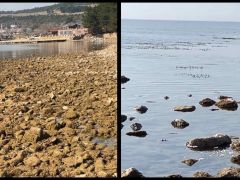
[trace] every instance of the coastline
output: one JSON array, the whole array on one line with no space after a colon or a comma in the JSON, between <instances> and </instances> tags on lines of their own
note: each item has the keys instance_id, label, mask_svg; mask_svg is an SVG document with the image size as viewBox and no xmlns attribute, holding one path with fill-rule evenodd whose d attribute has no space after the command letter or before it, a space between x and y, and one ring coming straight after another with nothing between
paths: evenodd
<instances>
[{"instance_id":1,"label":"coastline","mask_svg":"<svg viewBox=\"0 0 240 180\"><path fill-rule=\"evenodd\" d=\"M117 130L117 45L111 43L104 49L91 52L86 55L76 53L72 54L59 55L44 57L36 57L26 58L19 60L8 60L0 61L0 108L1 112L0 119L0 133L1 137L0 146L0 176L33 176L82 177L112 177L116 176L117 161L117 150L116 143L105 144L95 138L105 140L112 139L116 140Z\"/></svg>"}]
</instances>

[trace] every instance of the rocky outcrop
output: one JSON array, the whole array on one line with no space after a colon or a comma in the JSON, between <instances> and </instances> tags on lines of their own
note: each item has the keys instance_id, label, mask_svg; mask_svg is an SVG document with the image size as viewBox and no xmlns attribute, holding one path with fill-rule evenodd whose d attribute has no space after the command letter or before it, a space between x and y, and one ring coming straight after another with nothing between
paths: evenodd
<instances>
[{"instance_id":1,"label":"rocky outcrop","mask_svg":"<svg viewBox=\"0 0 240 180\"><path fill-rule=\"evenodd\" d=\"M211 137L202 138L198 138L191 140L189 140L186 144L187 147L193 150L200 150L198 151L207 150L211 150L215 149L228 147L231 143L231 138L229 136L221 134L216 134L215 136Z\"/></svg>"},{"instance_id":2,"label":"rocky outcrop","mask_svg":"<svg viewBox=\"0 0 240 180\"><path fill-rule=\"evenodd\" d=\"M237 110L238 106L237 102L235 100L229 99L225 99L221 100L215 104L216 106L224 110Z\"/></svg>"},{"instance_id":3,"label":"rocky outcrop","mask_svg":"<svg viewBox=\"0 0 240 180\"><path fill-rule=\"evenodd\" d=\"M199 161L195 159L189 159L181 161L183 163L189 166L191 166L197 162Z\"/></svg>"},{"instance_id":4,"label":"rocky outcrop","mask_svg":"<svg viewBox=\"0 0 240 180\"><path fill-rule=\"evenodd\" d=\"M146 112L148 109L146 106L140 106L133 108L137 111L142 114Z\"/></svg>"},{"instance_id":5,"label":"rocky outcrop","mask_svg":"<svg viewBox=\"0 0 240 180\"><path fill-rule=\"evenodd\" d=\"M237 151L239 151L240 153L240 140L233 140L230 146L232 150Z\"/></svg>"},{"instance_id":6,"label":"rocky outcrop","mask_svg":"<svg viewBox=\"0 0 240 180\"><path fill-rule=\"evenodd\" d=\"M240 168L228 167L230 168L224 168L218 172L218 177L240 177Z\"/></svg>"},{"instance_id":7,"label":"rocky outcrop","mask_svg":"<svg viewBox=\"0 0 240 180\"><path fill-rule=\"evenodd\" d=\"M208 107L214 105L216 102L213 100L209 98L206 98L202 100L198 103L204 107Z\"/></svg>"},{"instance_id":8,"label":"rocky outcrop","mask_svg":"<svg viewBox=\"0 0 240 180\"><path fill-rule=\"evenodd\" d=\"M189 123L182 119L175 119L175 120L171 122L171 123L174 128L178 128L182 129L190 125L189 124Z\"/></svg>"},{"instance_id":9,"label":"rocky outcrop","mask_svg":"<svg viewBox=\"0 0 240 180\"><path fill-rule=\"evenodd\" d=\"M237 156L232 156L231 158L231 162L237 164L239 164L240 166L240 155L235 155Z\"/></svg>"},{"instance_id":10,"label":"rocky outcrop","mask_svg":"<svg viewBox=\"0 0 240 180\"><path fill-rule=\"evenodd\" d=\"M207 178L212 178L213 176L206 172L200 171L198 171L194 173L193 176L194 177L200 177L198 178L202 177Z\"/></svg>"},{"instance_id":11,"label":"rocky outcrop","mask_svg":"<svg viewBox=\"0 0 240 180\"><path fill-rule=\"evenodd\" d=\"M129 168L125 170L121 173L121 177L123 178L130 177L138 177L143 178L144 177L143 174L136 169L131 167L132 168Z\"/></svg>"},{"instance_id":12,"label":"rocky outcrop","mask_svg":"<svg viewBox=\"0 0 240 180\"><path fill-rule=\"evenodd\" d=\"M196 107L194 106L178 106L174 108L174 111L189 112L195 111Z\"/></svg>"}]
</instances>

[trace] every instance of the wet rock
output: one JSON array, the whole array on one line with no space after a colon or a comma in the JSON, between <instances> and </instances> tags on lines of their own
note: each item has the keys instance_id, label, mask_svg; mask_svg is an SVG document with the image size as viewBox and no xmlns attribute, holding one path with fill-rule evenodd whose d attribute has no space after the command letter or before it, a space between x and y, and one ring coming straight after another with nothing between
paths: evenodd
<instances>
[{"instance_id":1,"label":"wet rock","mask_svg":"<svg viewBox=\"0 0 240 180\"><path fill-rule=\"evenodd\" d=\"M164 99L167 100L170 98L167 96L165 96Z\"/></svg>"},{"instance_id":2,"label":"wet rock","mask_svg":"<svg viewBox=\"0 0 240 180\"><path fill-rule=\"evenodd\" d=\"M37 157L34 155L29 157L25 160L24 159L24 164L31 167L38 166L41 162L41 160Z\"/></svg>"},{"instance_id":3,"label":"wet rock","mask_svg":"<svg viewBox=\"0 0 240 180\"><path fill-rule=\"evenodd\" d=\"M125 122L127 120L127 116L125 115L121 115L121 122Z\"/></svg>"},{"instance_id":4,"label":"wet rock","mask_svg":"<svg viewBox=\"0 0 240 180\"><path fill-rule=\"evenodd\" d=\"M130 117L129 120L131 121L135 119L135 117Z\"/></svg>"},{"instance_id":5,"label":"wet rock","mask_svg":"<svg viewBox=\"0 0 240 180\"><path fill-rule=\"evenodd\" d=\"M174 111L189 112L195 111L196 107L194 106L178 106L174 108Z\"/></svg>"},{"instance_id":6,"label":"wet rock","mask_svg":"<svg viewBox=\"0 0 240 180\"><path fill-rule=\"evenodd\" d=\"M183 160L182 163L184 163L188 165L189 166L191 166L197 162L199 161L195 159L186 159L188 160Z\"/></svg>"},{"instance_id":7,"label":"wet rock","mask_svg":"<svg viewBox=\"0 0 240 180\"><path fill-rule=\"evenodd\" d=\"M79 117L78 113L73 109L71 108L72 109L68 109L66 113L65 111L65 117L68 119L74 119Z\"/></svg>"},{"instance_id":8,"label":"wet rock","mask_svg":"<svg viewBox=\"0 0 240 180\"><path fill-rule=\"evenodd\" d=\"M141 137L145 137L147 135L146 131L132 131L134 132L130 132L126 133L126 135L133 136Z\"/></svg>"},{"instance_id":9,"label":"wet rock","mask_svg":"<svg viewBox=\"0 0 240 180\"><path fill-rule=\"evenodd\" d=\"M216 134L216 135L212 137L202 138L198 138L188 141L186 144L187 147L193 150L200 150L198 151L206 150L210 150L219 148L223 148L228 147L231 143L231 138L229 136L221 134Z\"/></svg>"},{"instance_id":10,"label":"wet rock","mask_svg":"<svg viewBox=\"0 0 240 180\"><path fill-rule=\"evenodd\" d=\"M178 128L182 129L190 125L189 124L189 123L182 119L177 119L171 122L171 123L174 128Z\"/></svg>"},{"instance_id":11,"label":"wet rock","mask_svg":"<svg viewBox=\"0 0 240 180\"><path fill-rule=\"evenodd\" d=\"M206 98L202 100L198 103L204 107L208 107L214 105L216 102L213 100L209 98Z\"/></svg>"},{"instance_id":12,"label":"wet rock","mask_svg":"<svg viewBox=\"0 0 240 180\"><path fill-rule=\"evenodd\" d=\"M206 172L201 171L197 171L197 172L193 174L193 177L204 177L209 178L213 177L213 176Z\"/></svg>"},{"instance_id":13,"label":"wet rock","mask_svg":"<svg viewBox=\"0 0 240 180\"><path fill-rule=\"evenodd\" d=\"M130 79L124 76L121 76L121 84L128 82Z\"/></svg>"},{"instance_id":14,"label":"wet rock","mask_svg":"<svg viewBox=\"0 0 240 180\"><path fill-rule=\"evenodd\" d=\"M134 168L129 168L125 170L121 173L121 177L124 177L122 178L127 177L144 177L143 174L136 169Z\"/></svg>"},{"instance_id":15,"label":"wet rock","mask_svg":"<svg viewBox=\"0 0 240 180\"><path fill-rule=\"evenodd\" d=\"M148 109L146 106L141 106L139 107L135 107L135 110L142 114L146 112Z\"/></svg>"},{"instance_id":16,"label":"wet rock","mask_svg":"<svg viewBox=\"0 0 240 180\"><path fill-rule=\"evenodd\" d=\"M224 168L218 172L218 177L240 177L240 168L237 168L231 167L229 168Z\"/></svg>"},{"instance_id":17,"label":"wet rock","mask_svg":"<svg viewBox=\"0 0 240 180\"><path fill-rule=\"evenodd\" d=\"M188 97L192 97L192 94L189 94Z\"/></svg>"},{"instance_id":18,"label":"wet rock","mask_svg":"<svg viewBox=\"0 0 240 180\"><path fill-rule=\"evenodd\" d=\"M221 100L215 104L216 106L222 109L227 110L237 110L238 106L237 102L235 100L229 99L224 99L222 100Z\"/></svg>"},{"instance_id":19,"label":"wet rock","mask_svg":"<svg viewBox=\"0 0 240 180\"><path fill-rule=\"evenodd\" d=\"M44 139L49 137L49 136L45 131L44 132L42 128L35 127L31 127L30 130L26 131L23 137L23 138L26 142L30 142L35 143L38 141L40 141Z\"/></svg>"},{"instance_id":20,"label":"wet rock","mask_svg":"<svg viewBox=\"0 0 240 180\"><path fill-rule=\"evenodd\" d=\"M236 156L231 157L231 162L237 164L239 164L240 166L240 155L236 155Z\"/></svg>"},{"instance_id":21,"label":"wet rock","mask_svg":"<svg viewBox=\"0 0 240 180\"><path fill-rule=\"evenodd\" d=\"M213 109L209 109L212 111L216 111L220 109L211 108Z\"/></svg>"},{"instance_id":22,"label":"wet rock","mask_svg":"<svg viewBox=\"0 0 240 180\"><path fill-rule=\"evenodd\" d=\"M175 174L167 176L167 178L181 178L183 177L179 174Z\"/></svg>"},{"instance_id":23,"label":"wet rock","mask_svg":"<svg viewBox=\"0 0 240 180\"><path fill-rule=\"evenodd\" d=\"M240 151L240 140L236 140L232 141L231 146L230 144L231 149L236 151Z\"/></svg>"},{"instance_id":24,"label":"wet rock","mask_svg":"<svg viewBox=\"0 0 240 180\"><path fill-rule=\"evenodd\" d=\"M226 99L233 98L228 96L223 96L221 95L217 98L221 100Z\"/></svg>"},{"instance_id":25,"label":"wet rock","mask_svg":"<svg viewBox=\"0 0 240 180\"><path fill-rule=\"evenodd\" d=\"M24 87L17 87L13 90L16 92L24 92L28 90Z\"/></svg>"},{"instance_id":26,"label":"wet rock","mask_svg":"<svg viewBox=\"0 0 240 180\"><path fill-rule=\"evenodd\" d=\"M139 131L142 127L143 126L139 123L135 123L130 126L131 127L133 131Z\"/></svg>"},{"instance_id":27,"label":"wet rock","mask_svg":"<svg viewBox=\"0 0 240 180\"><path fill-rule=\"evenodd\" d=\"M121 123L121 130L124 126L123 123L122 125Z\"/></svg>"}]
</instances>

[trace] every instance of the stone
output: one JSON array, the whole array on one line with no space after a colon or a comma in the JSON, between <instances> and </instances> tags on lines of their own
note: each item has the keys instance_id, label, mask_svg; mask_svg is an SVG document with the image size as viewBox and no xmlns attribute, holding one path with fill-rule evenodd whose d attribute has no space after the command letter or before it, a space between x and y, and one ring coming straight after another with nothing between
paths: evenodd
<instances>
[{"instance_id":1,"label":"stone","mask_svg":"<svg viewBox=\"0 0 240 180\"><path fill-rule=\"evenodd\" d=\"M125 170L121 173L121 176L122 178L127 177L138 177L143 178L144 177L143 174L136 169L131 167L132 168L129 168Z\"/></svg>"},{"instance_id":2,"label":"stone","mask_svg":"<svg viewBox=\"0 0 240 180\"><path fill-rule=\"evenodd\" d=\"M193 150L200 150L198 151L206 150L210 150L224 148L228 147L231 143L231 138L227 135L219 134L214 135L216 136L203 138L198 138L191 140L189 140L186 144L187 147Z\"/></svg>"},{"instance_id":3,"label":"stone","mask_svg":"<svg viewBox=\"0 0 240 180\"><path fill-rule=\"evenodd\" d=\"M232 150L236 151L240 151L240 140L236 140L232 141L232 142L230 146Z\"/></svg>"},{"instance_id":4,"label":"stone","mask_svg":"<svg viewBox=\"0 0 240 180\"><path fill-rule=\"evenodd\" d=\"M39 166L37 165L41 164L41 160L37 157L34 155L29 157L25 160L24 159L24 164L28 166L32 167Z\"/></svg>"},{"instance_id":5,"label":"stone","mask_svg":"<svg viewBox=\"0 0 240 180\"><path fill-rule=\"evenodd\" d=\"M105 165L103 158L97 158L94 164L95 168L95 171L100 171L104 169Z\"/></svg>"},{"instance_id":6,"label":"stone","mask_svg":"<svg viewBox=\"0 0 240 180\"><path fill-rule=\"evenodd\" d=\"M13 90L16 92L24 92L28 90L24 87L17 87Z\"/></svg>"},{"instance_id":7,"label":"stone","mask_svg":"<svg viewBox=\"0 0 240 180\"><path fill-rule=\"evenodd\" d=\"M127 120L127 116L125 115L121 115L121 122L125 122Z\"/></svg>"},{"instance_id":8,"label":"stone","mask_svg":"<svg viewBox=\"0 0 240 180\"><path fill-rule=\"evenodd\" d=\"M189 94L188 97L192 97L192 94Z\"/></svg>"},{"instance_id":9,"label":"stone","mask_svg":"<svg viewBox=\"0 0 240 180\"><path fill-rule=\"evenodd\" d=\"M121 76L121 84L123 84L129 81L130 79L124 76Z\"/></svg>"},{"instance_id":10,"label":"stone","mask_svg":"<svg viewBox=\"0 0 240 180\"><path fill-rule=\"evenodd\" d=\"M202 177L209 178L213 177L213 176L206 172L200 171L198 171L194 173L193 176L194 177Z\"/></svg>"},{"instance_id":11,"label":"stone","mask_svg":"<svg viewBox=\"0 0 240 180\"><path fill-rule=\"evenodd\" d=\"M182 163L187 164L189 166L191 166L197 162L199 161L195 159L186 159L188 160L183 160Z\"/></svg>"},{"instance_id":12,"label":"stone","mask_svg":"<svg viewBox=\"0 0 240 180\"><path fill-rule=\"evenodd\" d=\"M135 117L130 117L129 120L131 121L135 119Z\"/></svg>"},{"instance_id":13,"label":"stone","mask_svg":"<svg viewBox=\"0 0 240 180\"><path fill-rule=\"evenodd\" d=\"M131 132L127 132L126 135L133 136L141 137L145 137L147 135L146 131L135 131Z\"/></svg>"},{"instance_id":14,"label":"stone","mask_svg":"<svg viewBox=\"0 0 240 180\"><path fill-rule=\"evenodd\" d=\"M218 172L218 177L240 177L240 168L228 167L229 168L224 168Z\"/></svg>"},{"instance_id":15,"label":"stone","mask_svg":"<svg viewBox=\"0 0 240 180\"><path fill-rule=\"evenodd\" d=\"M220 95L218 98L218 99L223 100L224 99L228 99L232 98L232 97Z\"/></svg>"},{"instance_id":16,"label":"stone","mask_svg":"<svg viewBox=\"0 0 240 180\"><path fill-rule=\"evenodd\" d=\"M167 100L170 98L167 96L165 96L164 99Z\"/></svg>"},{"instance_id":17,"label":"stone","mask_svg":"<svg viewBox=\"0 0 240 180\"><path fill-rule=\"evenodd\" d=\"M231 111L237 110L238 106L237 102L235 100L229 99L225 99L221 100L215 104L218 108L225 110L233 110Z\"/></svg>"},{"instance_id":18,"label":"stone","mask_svg":"<svg viewBox=\"0 0 240 180\"><path fill-rule=\"evenodd\" d=\"M214 111L216 111L220 109L213 108L209 110Z\"/></svg>"},{"instance_id":19,"label":"stone","mask_svg":"<svg viewBox=\"0 0 240 180\"><path fill-rule=\"evenodd\" d=\"M79 117L78 113L73 109L72 108L68 109L65 113L65 117L68 119L75 119Z\"/></svg>"},{"instance_id":20,"label":"stone","mask_svg":"<svg viewBox=\"0 0 240 180\"><path fill-rule=\"evenodd\" d=\"M23 138L26 142L30 142L35 143L49 137L49 136L45 131L44 132L42 128L35 127L31 127L28 131L26 131L23 137Z\"/></svg>"},{"instance_id":21,"label":"stone","mask_svg":"<svg viewBox=\"0 0 240 180\"><path fill-rule=\"evenodd\" d=\"M174 111L189 112L195 111L196 107L194 106L178 106L174 108Z\"/></svg>"},{"instance_id":22,"label":"stone","mask_svg":"<svg viewBox=\"0 0 240 180\"><path fill-rule=\"evenodd\" d=\"M174 128L178 128L182 129L190 125L189 124L189 123L182 119L175 119L175 120L171 122L171 123Z\"/></svg>"},{"instance_id":23,"label":"stone","mask_svg":"<svg viewBox=\"0 0 240 180\"><path fill-rule=\"evenodd\" d=\"M131 127L133 131L139 131L142 127L143 126L139 123L135 123L130 126Z\"/></svg>"},{"instance_id":24,"label":"stone","mask_svg":"<svg viewBox=\"0 0 240 180\"><path fill-rule=\"evenodd\" d=\"M140 107L135 107L135 110L142 114L146 112L148 109L146 106L138 106Z\"/></svg>"},{"instance_id":25,"label":"stone","mask_svg":"<svg viewBox=\"0 0 240 180\"><path fill-rule=\"evenodd\" d=\"M83 158L79 156L75 157L76 156L70 156L72 157L67 157L62 159L62 162L68 167L76 167L81 166L79 165L83 163Z\"/></svg>"},{"instance_id":26,"label":"stone","mask_svg":"<svg viewBox=\"0 0 240 180\"><path fill-rule=\"evenodd\" d=\"M198 103L204 107L208 107L214 105L216 102L213 100L209 98L206 98L202 100Z\"/></svg>"},{"instance_id":27,"label":"stone","mask_svg":"<svg viewBox=\"0 0 240 180\"><path fill-rule=\"evenodd\" d=\"M240 165L240 155L236 155L236 156L231 157L231 162L236 164Z\"/></svg>"}]
</instances>

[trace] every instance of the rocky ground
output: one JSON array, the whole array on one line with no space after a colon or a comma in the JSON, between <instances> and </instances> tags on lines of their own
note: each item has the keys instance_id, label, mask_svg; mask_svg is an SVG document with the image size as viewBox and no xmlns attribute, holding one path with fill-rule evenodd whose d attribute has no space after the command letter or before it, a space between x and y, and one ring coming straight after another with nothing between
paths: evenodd
<instances>
[{"instance_id":1,"label":"rocky ground","mask_svg":"<svg viewBox=\"0 0 240 180\"><path fill-rule=\"evenodd\" d=\"M111 44L103 50L91 52L87 55L73 54L61 55L49 57L40 57L12 60L5 60L0 61L0 176L25 176L94 177L116 176L117 160L117 147L116 143L117 131L117 52L116 44ZM106 145L104 140L108 140Z\"/></svg>"}]
</instances>

